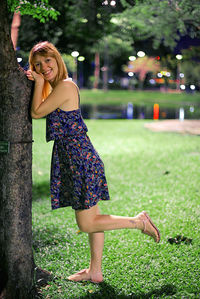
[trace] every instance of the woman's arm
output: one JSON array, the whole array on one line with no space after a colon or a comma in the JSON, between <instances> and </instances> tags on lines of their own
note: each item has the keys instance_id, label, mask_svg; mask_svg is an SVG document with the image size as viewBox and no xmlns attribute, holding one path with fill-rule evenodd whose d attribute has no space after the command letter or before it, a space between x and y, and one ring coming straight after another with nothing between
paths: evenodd
<instances>
[{"instance_id":1,"label":"woman's arm","mask_svg":"<svg viewBox=\"0 0 200 299\"><path fill-rule=\"evenodd\" d=\"M36 119L41 118L45 116L53 111L63 104L65 102L69 100L73 95L73 91L74 87L72 83L69 81L63 81L58 84L53 90L49 96L43 102L42 96L42 92L44 84L44 80L43 76L33 71L27 71L27 76L29 80L35 81L34 91L33 96L31 110L31 116Z\"/></svg>"}]
</instances>

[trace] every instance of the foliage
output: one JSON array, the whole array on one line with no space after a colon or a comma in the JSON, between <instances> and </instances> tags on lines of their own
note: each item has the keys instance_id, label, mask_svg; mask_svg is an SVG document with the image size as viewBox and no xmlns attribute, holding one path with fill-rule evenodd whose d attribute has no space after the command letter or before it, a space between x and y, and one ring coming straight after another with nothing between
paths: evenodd
<instances>
[{"instance_id":1,"label":"foliage","mask_svg":"<svg viewBox=\"0 0 200 299\"><path fill-rule=\"evenodd\" d=\"M28 50L32 44L39 40L48 40L52 42L64 53L75 50L79 51L83 56L87 56L91 51L91 49L102 36L110 32L111 26L110 21L112 9L106 7L101 4L101 1L91 1L84 0L80 1L72 0L67 0L63 2L63 0L49 0L49 2L60 14L56 21L47 22L45 25L41 25L37 20L32 20L24 16L22 19L21 29L23 33L19 38L20 47L24 47L24 50ZM34 35L29 35L30 30ZM29 30L25 32L25 28L29 28Z\"/></svg>"},{"instance_id":2,"label":"foliage","mask_svg":"<svg viewBox=\"0 0 200 299\"><path fill-rule=\"evenodd\" d=\"M160 63L152 57L150 57L144 56L146 57L137 58L136 60L128 62L128 66L124 67L124 71L127 72L132 72L137 73L139 74L139 78L142 82L145 78L147 73L150 72L154 73L159 71L160 69Z\"/></svg>"},{"instance_id":3,"label":"foliage","mask_svg":"<svg viewBox=\"0 0 200 299\"><path fill-rule=\"evenodd\" d=\"M110 73L119 74L121 71L121 65L125 63L126 63L128 56L132 54L133 52L133 48L132 41L128 40L124 40L123 37L119 37L115 33L111 35L106 35L95 44L92 49L92 52L99 52L100 54L100 61L104 63L109 65L109 71Z\"/></svg>"},{"instance_id":4,"label":"foliage","mask_svg":"<svg viewBox=\"0 0 200 299\"><path fill-rule=\"evenodd\" d=\"M38 20L42 23L44 23L50 19L51 18L55 20L57 19L57 17L60 13L54 9L51 5L48 4L49 0L33 0L35 1L27 0L7 0L9 9L13 12L17 12L20 11L21 15L29 15L36 19L40 19Z\"/></svg>"},{"instance_id":5,"label":"foliage","mask_svg":"<svg viewBox=\"0 0 200 299\"><path fill-rule=\"evenodd\" d=\"M66 65L68 72L68 73L72 73L75 72L76 68L76 64L74 58L70 55L64 53L63 55L62 53L62 57Z\"/></svg>"},{"instance_id":6,"label":"foliage","mask_svg":"<svg viewBox=\"0 0 200 299\"><path fill-rule=\"evenodd\" d=\"M182 50L183 57L183 61L181 61L180 68L181 68L181 72L183 72L185 77L184 77L186 85L187 84L194 84L200 86L199 80L200 76L200 47L191 47L188 49Z\"/></svg>"},{"instance_id":7,"label":"foliage","mask_svg":"<svg viewBox=\"0 0 200 299\"><path fill-rule=\"evenodd\" d=\"M74 211L70 208L59 209L52 212L50 207L49 186L49 169L52 143L45 143L45 120L34 120L33 125L34 131L33 166L34 190L39 186L41 191L35 194L33 204L33 244L35 252L35 260L42 268L52 272L56 279L40 290L45 298L65 299L80 298L183 298L187 297L198 298L200 293L199 270L200 265L199 254L200 239L199 216L200 207L199 192L200 185L199 176L199 164L200 152L199 137L170 133L154 133L143 128L144 121L117 120L113 121L107 120L87 120L89 134L95 147L104 161L111 198L111 202L100 202L101 212L105 214L124 215L132 216L143 210L147 210L161 232L161 244L156 244L148 237L137 231L125 230L106 232L105 245L103 259L103 269L105 280L103 284L81 283L75 283L67 281L68 275L88 266L89 252L87 234L79 233L75 222ZM179 245L167 243L168 238L176 236L178 233L193 239L191 246L183 243Z\"/></svg>"},{"instance_id":8,"label":"foliage","mask_svg":"<svg viewBox=\"0 0 200 299\"><path fill-rule=\"evenodd\" d=\"M193 38L194 37L200 36L199 32L200 20L200 3L195 0L179 0L175 1L167 0L159 1L161 0L151 0L137 1L134 6L126 3L127 1L123 0L122 2L126 9L121 13L115 15L113 21L119 28L120 35L123 34L129 35L131 31L135 39L143 39L152 38L154 48L158 48L161 43L170 48L173 49L180 38L180 36L189 35Z\"/></svg>"}]
</instances>

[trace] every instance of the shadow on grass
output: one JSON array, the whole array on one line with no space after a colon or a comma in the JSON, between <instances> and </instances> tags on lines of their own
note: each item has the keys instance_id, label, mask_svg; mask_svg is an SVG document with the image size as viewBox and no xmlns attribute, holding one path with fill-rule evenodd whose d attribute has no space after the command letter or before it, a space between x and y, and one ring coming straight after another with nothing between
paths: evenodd
<instances>
[{"instance_id":1,"label":"shadow on grass","mask_svg":"<svg viewBox=\"0 0 200 299\"><path fill-rule=\"evenodd\" d=\"M126 295L122 293L120 295L119 290L118 290L112 287L108 284L104 282L99 284L100 291L99 289L99 291L92 294L89 294L85 296L80 297L80 299L93 298L98 299L103 298L107 298L114 299L114 298L118 299L123 299L127 298L132 299L141 299L146 298L144 299L153 298L158 298L162 296L171 296L175 294L176 292L176 288L174 285L168 284L164 285L161 287L157 289L151 291L147 293L141 292L141 293Z\"/></svg>"},{"instance_id":2,"label":"shadow on grass","mask_svg":"<svg viewBox=\"0 0 200 299\"><path fill-rule=\"evenodd\" d=\"M64 230L59 230L59 228L57 225L45 226L45 222L43 227L34 227L33 232L33 248L35 252L39 251L42 248L50 246L51 247L60 245L64 244L63 247L67 244L71 245L69 246L74 246L73 237L73 236L70 231Z\"/></svg>"},{"instance_id":3,"label":"shadow on grass","mask_svg":"<svg viewBox=\"0 0 200 299\"><path fill-rule=\"evenodd\" d=\"M33 202L35 200L37 200L44 197L50 197L50 186L49 181L44 181L39 184L33 184L32 191Z\"/></svg>"}]
</instances>

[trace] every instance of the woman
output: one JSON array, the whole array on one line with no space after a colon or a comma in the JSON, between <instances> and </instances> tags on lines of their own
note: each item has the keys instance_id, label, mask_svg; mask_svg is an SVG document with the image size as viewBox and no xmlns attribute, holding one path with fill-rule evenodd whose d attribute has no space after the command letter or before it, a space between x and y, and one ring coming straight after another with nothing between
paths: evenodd
<instances>
[{"instance_id":1,"label":"woman","mask_svg":"<svg viewBox=\"0 0 200 299\"><path fill-rule=\"evenodd\" d=\"M96 283L102 282L103 278L101 266L104 241L104 231L126 228L139 229L143 233L152 237L156 243L160 241L160 233L146 212L142 212L134 217L127 217L108 215L101 215L98 205L98 200L109 200L109 196L108 189L104 172L104 166L98 154L95 150L87 134L87 128L82 118L80 108L78 87L72 80L68 78L67 70L59 52L51 43L46 41L37 44L31 49L29 60L30 68L27 72L28 79L35 82L31 111L32 118L38 119L47 116L47 141L54 140L51 169L51 191L52 209L70 206L74 209L77 223L81 231L88 233L91 255L90 267L68 277L69 280L78 281L89 280Z\"/></svg>"}]
</instances>

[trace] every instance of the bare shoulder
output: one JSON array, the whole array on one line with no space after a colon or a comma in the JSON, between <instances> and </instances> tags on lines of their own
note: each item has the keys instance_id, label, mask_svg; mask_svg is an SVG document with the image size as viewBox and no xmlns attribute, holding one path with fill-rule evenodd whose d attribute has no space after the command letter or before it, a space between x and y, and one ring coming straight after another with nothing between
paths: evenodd
<instances>
[{"instance_id":1,"label":"bare shoulder","mask_svg":"<svg viewBox=\"0 0 200 299\"><path fill-rule=\"evenodd\" d=\"M70 79L67 79L60 81L58 85L57 84L57 88L61 89L60 88L64 89L63 88L67 90L69 92L73 92L71 93L76 92L76 94L78 90L79 92L78 86Z\"/></svg>"},{"instance_id":2,"label":"bare shoulder","mask_svg":"<svg viewBox=\"0 0 200 299\"><path fill-rule=\"evenodd\" d=\"M63 110L69 111L72 110L77 109L79 106L79 91L78 87L73 81L69 79L65 79L65 80L60 81L58 85L56 86L58 96L60 93L60 99L61 97L64 101L58 106Z\"/></svg>"}]
</instances>

